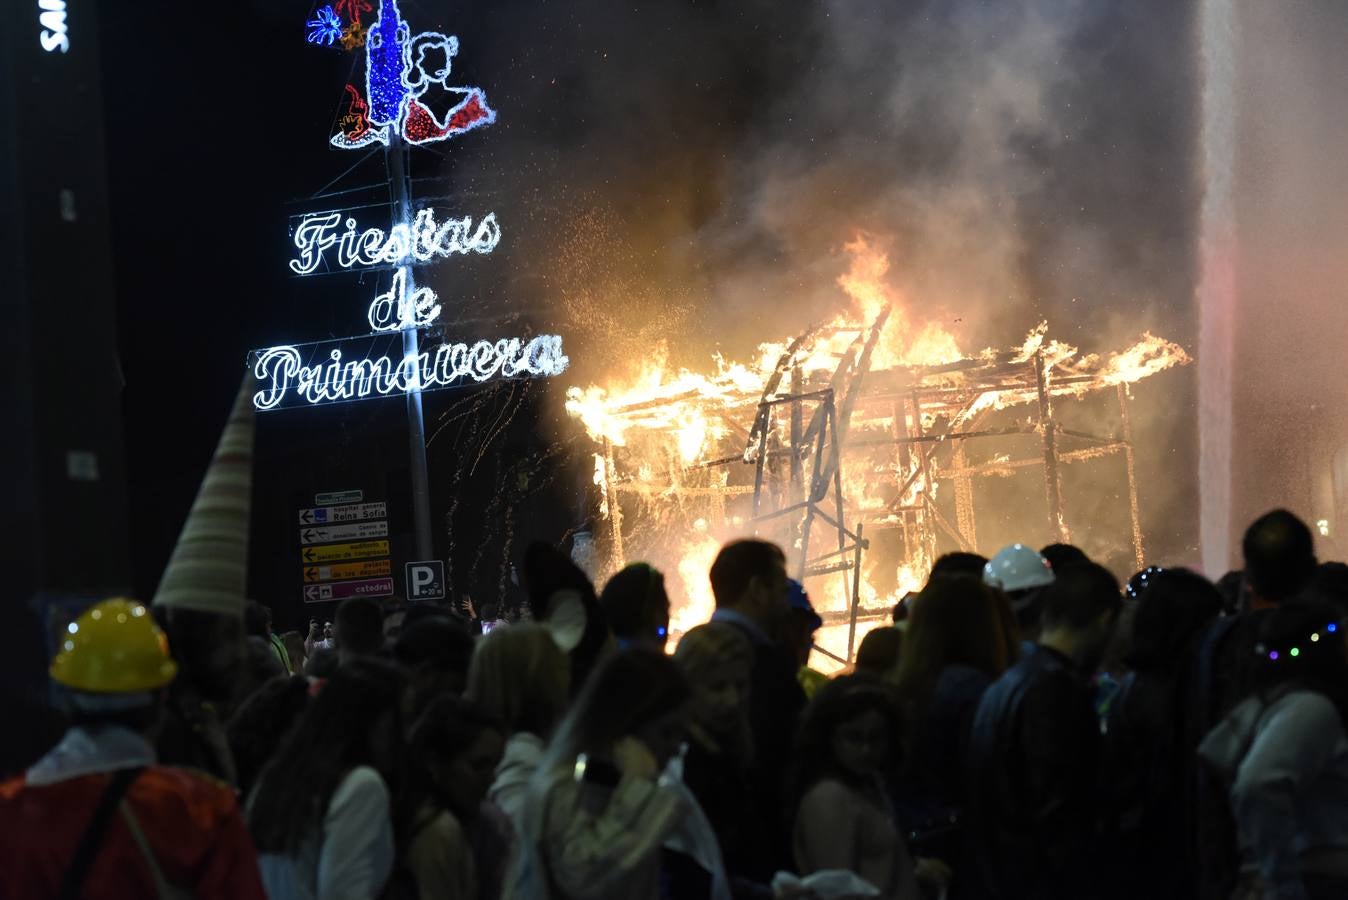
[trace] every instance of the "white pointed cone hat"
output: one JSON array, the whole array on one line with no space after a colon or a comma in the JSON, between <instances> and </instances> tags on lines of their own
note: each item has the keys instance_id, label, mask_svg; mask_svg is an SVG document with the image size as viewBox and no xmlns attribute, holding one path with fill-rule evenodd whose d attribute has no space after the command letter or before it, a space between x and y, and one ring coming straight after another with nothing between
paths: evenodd
<instances>
[{"instance_id":1,"label":"white pointed cone hat","mask_svg":"<svg viewBox=\"0 0 1348 900\"><path fill-rule=\"evenodd\" d=\"M153 600L155 606L194 610L242 618L245 605L255 423L253 397L257 385L252 373L247 374L240 389L211 462L184 525Z\"/></svg>"}]
</instances>

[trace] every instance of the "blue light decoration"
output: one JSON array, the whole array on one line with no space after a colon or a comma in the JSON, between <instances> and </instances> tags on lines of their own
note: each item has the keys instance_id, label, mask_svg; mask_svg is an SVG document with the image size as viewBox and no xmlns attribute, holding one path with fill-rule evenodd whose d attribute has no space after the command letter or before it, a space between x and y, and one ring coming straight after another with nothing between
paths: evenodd
<instances>
[{"instance_id":1,"label":"blue light decoration","mask_svg":"<svg viewBox=\"0 0 1348 900\"><path fill-rule=\"evenodd\" d=\"M451 86L448 82L459 47L458 37L437 32L423 32L413 36L395 0L379 0L377 15L364 34L366 65L364 97L352 86L348 86L348 108L330 142L339 149L357 149L377 143L387 146L392 129L414 146L442 141L495 122L497 113L488 104L485 92L479 87ZM456 99L443 117L437 117L424 98L433 87ZM344 47L350 43L341 35Z\"/></svg>"},{"instance_id":2,"label":"blue light decoration","mask_svg":"<svg viewBox=\"0 0 1348 900\"><path fill-rule=\"evenodd\" d=\"M315 19L306 22L306 26L309 30L306 39L309 43L331 46L344 35L342 21L330 4L317 10Z\"/></svg>"}]
</instances>

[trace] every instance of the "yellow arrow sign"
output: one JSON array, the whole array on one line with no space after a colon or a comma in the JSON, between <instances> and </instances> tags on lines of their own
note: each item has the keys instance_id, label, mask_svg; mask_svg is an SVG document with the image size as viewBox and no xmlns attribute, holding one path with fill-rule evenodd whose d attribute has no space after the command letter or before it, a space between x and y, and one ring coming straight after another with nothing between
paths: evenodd
<instances>
[{"instance_id":1,"label":"yellow arrow sign","mask_svg":"<svg viewBox=\"0 0 1348 900\"><path fill-rule=\"evenodd\" d=\"M389 540L373 540L368 541L344 543L322 546L305 546L301 552L302 560L307 564L368 558L373 557L385 557L389 555Z\"/></svg>"},{"instance_id":2,"label":"yellow arrow sign","mask_svg":"<svg viewBox=\"0 0 1348 900\"><path fill-rule=\"evenodd\" d=\"M303 574L305 583L310 583L391 575L391 565L388 559L362 562L331 565L317 565L304 567Z\"/></svg>"}]
</instances>

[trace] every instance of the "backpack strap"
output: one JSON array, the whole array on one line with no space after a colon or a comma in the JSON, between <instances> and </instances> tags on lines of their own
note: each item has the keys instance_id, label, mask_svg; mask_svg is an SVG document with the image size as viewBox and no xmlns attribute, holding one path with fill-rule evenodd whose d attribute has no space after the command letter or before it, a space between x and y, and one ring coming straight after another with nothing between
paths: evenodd
<instances>
[{"instance_id":1,"label":"backpack strap","mask_svg":"<svg viewBox=\"0 0 1348 900\"><path fill-rule=\"evenodd\" d=\"M103 847L111 820L131 784L144 771L144 767L134 767L116 771L103 793L77 846L70 865L64 875L58 897L62 900L77 900L81 896L84 883L99 852Z\"/></svg>"}]
</instances>

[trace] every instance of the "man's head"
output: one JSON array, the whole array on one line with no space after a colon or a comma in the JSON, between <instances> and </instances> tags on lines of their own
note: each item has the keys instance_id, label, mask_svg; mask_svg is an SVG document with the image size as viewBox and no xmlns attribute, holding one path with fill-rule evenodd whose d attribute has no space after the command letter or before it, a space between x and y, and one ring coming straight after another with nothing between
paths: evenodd
<instances>
[{"instance_id":1,"label":"man's head","mask_svg":"<svg viewBox=\"0 0 1348 900\"><path fill-rule=\"evenodd\" d=\"M1043 588L1039 596L1043 629L1040 642L1073 658L1083 669L1094 671L1111 637L1122 604L1119 582L1106 568L1094 563L1085 563L1068 567L1057 575L1053 583Z\"/></svg>"},{"instance_id":2,"label":"man's head","mask_svg":"<svg viewBox=\"0 0 1348 900\"><path fill-rule=\"evenodd\" d=\"M341 661L346 662L354 658L376 654L384 647L382 611L377 601L366 596L347 599L338 607L335 626L337 644Z\"/></svg>"},{"instance_id":3,"label":"man's head","mask_svg":"<svg viewBox=\"0 0 1348 900\"><path fill-rule=\"evenodd\" d=\"M1265 514L1253 522L1244 535L1242 547L1245 564L1245 580L1249 589L1251 602L1256 608L1274 606L1297 596L1310 582L1316 567L1312 534L1307 526L1288 510L1278 509Z\"/></svg>"},{"instance_id":4,"label":"man's head","mask_svg":"<svg viewBox=\"0 0 1348 900\"><path fill-rule=\"evenodd\" d=\"M249 600L245 606L244 615L244 630L246 635L269 639L271 633L272 619L270 609L265 605L257 601Z\"/></svg>"},{"instance_id":5,"label":"man's head","mask_svg":"<svg viewBox=\"0 0 1348 900\"><path fill-rule=\"evenodd\" d=\"M823 620L814 609L807 592L802 584L794 579L788 579L787 590L789 609L788 614L780 621L779 640L790 652L798 667L802 668L808 665L816 632L823 624Z\"/></svg>"},{"instance_id":6,"label":"man's head","mask_svg":"<svg viewBox=\"0 0 1348 900\"><path fill-rule=\"evenodd\" d=\"M780 621L790 613L785 557L780 547L766 541L747 539L730 542L722 548L710 569L710 580L718 609L736 610L767 631L773 632Z\"/></svg>"}]
</instances>

